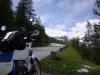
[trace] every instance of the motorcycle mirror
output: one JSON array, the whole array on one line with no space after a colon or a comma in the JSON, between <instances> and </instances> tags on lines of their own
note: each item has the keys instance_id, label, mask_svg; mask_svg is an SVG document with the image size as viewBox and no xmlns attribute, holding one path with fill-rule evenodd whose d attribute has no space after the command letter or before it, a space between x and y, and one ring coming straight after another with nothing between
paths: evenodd
<instances>
[{"instance_id":1,"label":"motorcycle mirror","mask_svg":"<svg viewBox=\"0 0 100 75\"><path fill-rule=\"evenodd\" d=\"M6 26L4 25L2 26L1 27L1 31L5 31L6 30Z\"/></svg>"}]
</instances>

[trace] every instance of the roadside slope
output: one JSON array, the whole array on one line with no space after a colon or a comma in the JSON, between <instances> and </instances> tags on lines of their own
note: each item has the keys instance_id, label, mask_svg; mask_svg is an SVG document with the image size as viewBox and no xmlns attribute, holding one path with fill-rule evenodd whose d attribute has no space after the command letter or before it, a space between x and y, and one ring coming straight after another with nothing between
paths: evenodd
<instances>
[{"instance_id":1,"label":"roadside slope","mask_svg":"<svg viewBox=\"0 0 100 75\"><path fill-rule=\"evenodd\" d=\"M61 58L61 60L55 60L50 57L48 57L41 62L42 64L42 68L43 66L44 71L52 73L60 73L57 75L66 75L64 74L73 75L78 75L78 74L77 70L83 68L84 64L85 65L89 66L94 67L94 64L93 64L86 60L83 60L82 58L75 49L70 46L70 47L67 48L61 52L57 52L57 57Z\"/></svg>"}]
</instances>

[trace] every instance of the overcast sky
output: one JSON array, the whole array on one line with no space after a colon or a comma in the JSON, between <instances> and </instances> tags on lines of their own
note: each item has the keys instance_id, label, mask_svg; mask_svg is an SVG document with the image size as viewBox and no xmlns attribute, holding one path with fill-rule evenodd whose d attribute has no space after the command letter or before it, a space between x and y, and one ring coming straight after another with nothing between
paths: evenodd
<instances>
[{"instance_id":1,"label":"overcast sky","mask_svg":"<svg viewBox=\"0 0 100 75\"><path fill-rule=\"evenodd\" d=\"M94 8L95 0L32 0L34 1L34 5L33 5L36 11L36 15L37 13L38 17L39 15L42 21L42 23L44 26L47 34L52 37L57 36L61 36L65 35L70 38L80 36L78 37L82 37L83 36L85 31L86 31L85 24L86 26L86 21L88 20L93 23L97 23L99 21L100 17L97 16L92 13L93 11L92 9ZM14 5L14 9L17 5L19 0L13 0Z\"/></svg>"}]
</instances>

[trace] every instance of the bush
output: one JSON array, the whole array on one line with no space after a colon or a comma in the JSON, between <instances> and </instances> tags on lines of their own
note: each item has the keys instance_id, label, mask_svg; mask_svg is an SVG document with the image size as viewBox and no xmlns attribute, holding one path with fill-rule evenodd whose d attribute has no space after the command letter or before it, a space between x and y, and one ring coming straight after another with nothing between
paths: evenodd
<instances>
[{"instance_id":1,"label":"bush","mask_svg":"<svg viewBox=\"0 0 100 75\"><path fill-rule=\"evenodd\" d=\"M89 75L100 75L100 67L96 67L95 69L91 69L89 73Z\"/></svg>"}]
</instances>

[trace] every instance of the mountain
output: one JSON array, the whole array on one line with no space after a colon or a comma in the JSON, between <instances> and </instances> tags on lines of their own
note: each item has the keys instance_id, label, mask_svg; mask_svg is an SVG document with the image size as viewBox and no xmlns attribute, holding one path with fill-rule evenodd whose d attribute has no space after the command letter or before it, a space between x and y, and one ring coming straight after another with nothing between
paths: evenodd
<instances>
[{"instance_id":1,"label":"mountain","mask_svg":"<svg viewBox=\"0 0 100 75\"><path fill-rule=\"evenodd\" d=\"M68 37L66 36L56 36L58 37L53 37L58 40L67 41L68 39Z\"/></svg>"}]
</instances>

